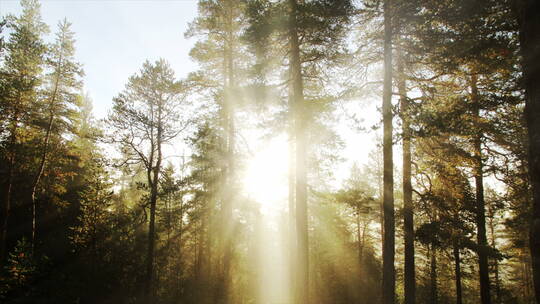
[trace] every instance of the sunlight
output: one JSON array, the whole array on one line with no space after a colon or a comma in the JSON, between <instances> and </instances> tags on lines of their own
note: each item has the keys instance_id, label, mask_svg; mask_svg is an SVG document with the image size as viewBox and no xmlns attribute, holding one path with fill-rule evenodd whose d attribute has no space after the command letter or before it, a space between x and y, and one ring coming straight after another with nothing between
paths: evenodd
<instances>
[{"instance_id":1,"label":"sunlight","mask_svg":"<svg viewBox=\"0 0 540 304\"><path fill-rule=\"evenodd\" d=\"M271 211L282 210L285 205L287 194L288 152L288 146L286 136L279 136L262 143L259 148L247 162L245 172L243 178L243 186L244 190L250 198L258 202L261 206L261 212L266 213Z\"/></svg>"},{"instance_id":2,"label":"sunlight","mask_svg":"<svg viewBox=\"0 0 540 304\"><path fill-rule=\"evenodd\" d=\"M287 137L283 135L267 140L252 140L258 143L250 158L246 160L245 170L243 174L243 190L248 197L259 205L260 213L257 213L255 226L256 258L257 298L256 303L291 303L289 284L290 275L287 262L287 236L288 230L284 220L287 216L282 212L287 210L288 182L288 146Z\"/></svg>"}]
</instances>

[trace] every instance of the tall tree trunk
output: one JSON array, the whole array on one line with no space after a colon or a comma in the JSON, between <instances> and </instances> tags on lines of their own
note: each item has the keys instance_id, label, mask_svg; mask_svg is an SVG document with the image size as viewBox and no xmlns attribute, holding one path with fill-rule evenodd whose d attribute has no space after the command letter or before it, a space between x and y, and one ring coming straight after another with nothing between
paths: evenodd
<instances>
[{"instance_id":1,"label":"tall tree trunk","mask_svg":"<svg viewBox=\"0 0 540 304\"><path fill-rule=\"evenodd\" d=\"M206 255L204 251L204 246L206 239L206 214L203 214L200 219L200 224L197 231L196 258L194 270L195 279L197 288L195 290L195 301L201 303L205 303L202 299L204 293L203 290L203 277L204 273L203 266L205 264L204 260Z\"/></svg>"},{"instance_id":2,"label":"tall tree trunk","mask_svg":"<svg viewBox=\"0 0 540 304\"><path fill-rule=\"evenodd\" d=\"M530 260L530 255L523 255L522 258L523 267L524 285L525 297L527 301L529 301L534 298L533 284L534 284L531 272L532 268L532 264Z\"/></svg>"},{"instance_id":3,"label":"tall tree trunk","mask_svg":"<svg viewBox=\"0 0 540 304\"><path fill-rule=\"evenodd\" d=\"M31 195L32 217L32 225L31 244L32 252L34 252L35 247L36 235L37 209L36 192L45 168L46 163L48 154L48 148L50 140L52 128L54 120L54 115L51 111L47 127L46 135L44 141L39 164L38 171L33 181L32 186Z\"/></svg>"},{"instance_id":4,"label":"tall tree trunk","mask_svg":"<svg viewBox=\"0 0 540 304\"><path fill-rule=\"evenodd\" d=\"M411 172L412 163L411 156L411 141L410 120L408 115L409 102L407 96L406 81L404 71L404 63L403 52L400 50L398 57L398 91L400 96L403 139L403 200L404 206L403 210L404 240L404 290L405 304L414 304L416 287L415 274L414 239L414 227L413 208L412 195Z\"/></svg>"},{"instance_id":5,"label":"tall tree trunk","mask_svg":"<svg viewBox=\"0 0 540 304\"><path fill-rule=\"evenodd\" d=\"M149 221L148 242L147 250L146 267L145 296L148 303L152 303L153 299L153 291L154 269L154 262L155 240L155 219L157 200L157 184L156 186L152 185L150 199L150 217ZM153 181L157 183L157 180Z\"/></svg>"},{"instance_id":6,"label":"tall tree trunk","mask_svg":"<svg viewBox=\"0 0 540 304\"><path fill-rule=\"evenodd\" d=\"M493 266L495 290L495 301L493 301L497 304L500 303L500 289L499 266L499 262L497 258L493 258ZM495 222L494 224L495 219L495 215L492 208L490 208L489 215L489 219L488 224L489 224L491 240L490 239L490 244L492 248L496 249L496 241Z\"/></svg>"},{"instance_id":7,"label":"tall tree trunk","mask_svg":"<svg viewBox=\"0 0 540 304\"><path fill-rule=\"evenodd\" d=\"M235 84L233 50L234 46L233 23L233 8L230 4L227 8L227 35L225 51L225 63L226 69L225 74L226 78L225 89L225 104L227 147L227 167L225 181L226 192L224 202L222 215L224 220L223 253L221 287L221 296L220 303L230 303L231 264L232 252L232 232L233 226L232 215L234 196L235 170L235 161L234 157L235 139L234 101L233 97Z\"/></svg>"},{"instance_id":8,"label":"tall tree trunk","mask_svg":"<svg viewBox=\"0 0 540 304\"><path fill-rule=\"evenodd\" d=\"M431 295L431 299L430 303L433 304L437 304L438 302L438 296L437 275L437 266L436 251L436 247L432 244L431 243L430 258L430 283Z\"/></svg>"},{"instance_id":9,"label":"tall tree trunk","mask_svg":"<svg viewBox=\"0 0 540 304\"><path fill-rule=\"evenodd\" d=\"M384 165L379 161L381 160L377 160L377 176L379 192L379 216L380 232L381 240L384 240L384 186L383 178L384 174ZM381 249L382 251L382 246Z\"/></svg>"},{"instance_id":10,"label":"tall tree trunk","mask_svg":"<svg viewBox=\"0 0 540 304\"><path fill-rule=\"evenodd\" d=\"M37 210L36 193L44 171L46 164L48 153L49 144L51 136L52 129L55 117L54 107L57 97L60 79L60 71L59 71L62 61L62 57L61 55L56 65L56 74L53 92L50 98L49 107L49 117L45 136L41 153L40 161L38 169L33 181L31 193L32 219L31 249L34 253L35 246L36 234Z\"/></svg>"},{"instance_id":11,"label":"tall tree trunk","mask_svg":"<svg viewBox=\"0 0 540 304\"><path fill-rule=\"evenodd\" d=\"M533 281L535 294L537 303L540 303L540 85L540 1L534 0L515 0L517 7L516 13L519 25L519 33L521 52L523 60L522 65L523 69L525 96L525 118L528 131L529 150L528 157L529 174L533 195L533 205L529 239L533 273Z\"/></svg>"},{"instance_id":12,"label":"tall tree trunk","mask_svg":"<svg viewBox=\"0 0 540 304\"><path fill-rule=\"evenodd\" d=\"M289 139L288 146L289 150L288 161L288 200L289 222L289 234L288 232L289 240L289 278L290 282L289 287L291 298L295 300L296 282L296 259L297 241L296 243L295 214L295 156L294 133L293 123L294 121L294 116L293 109L294 107L292 98L289 98Z\"/></svg>"},{"instance_id":13,"label":"tall tree trunk","mask_svg":"<svg viewBox=\"0 0 540 304\"><path fill-rule=\"evenodd\" d=\"M481 304L491 304L490 289L490 285L488 261L487 239L485 215L485 202L484 197L483 174L482 145L482 132L477 129L474 141L474 159L475 165L474 172L474 176L476 188L476 218L477 232L478 254L480 285ZM471 98L473 102L475 121L479 121L480 117L480 111L479 98L477 84L477 77L474 73L471 77Z\"/></svg>"},{"instance_id":14,"label":"tall tree trunk","mask_svg":"<svg viewBox=\"0 0 540 304\"><path fill-rule=\"evenodd\" d=\"M292 95L294 102L294 134L296 142L296 165L295 180L296 204L295 208L296 216L297 249L296 253L297 257L296 272L297 270L296 291L296 304L310 303L309 298L309 266L307 196L307 138L306 129L307 125L306 108L304 100L302 70L300 58L300 47L297 28L297 4L296 0L289 0L289 7L290 11L289 22L290 64L292 87Z\"/></svg>"},{"instance_id":15,"label":"tall tree trunk","mask_svg":"<svg viewBox=\"0 0 540 304\"><path fill-rule=\"evenodd\" d=\"M392 119L392 105L391 101L392 93L392 39L391 0L384 0L384 76L383 99L382 112L383 110L383 126L384 130L383 141L383 153L384 169L383 182L384 192L383 196L384 226L383 253L382 296L382 304L394 304L395 300L395 267L394 263L395 251L395 231L394 198L393 189L394 185L393 172L393 165L392 136L393 132Z\"/></svg>"},{"instance_id":16,"label":"tall tree trunk","mask_svg":"<svg viewBox=\"0 0 540 304\"><path fill-rule=\"evenodd\" d=\"M176 299L179 300L183 293L183 286L182 275L184 267L181 261L183 260L183 252L182 241L184 225L183 221L184 215L183 196L181 196L179 200L179 215L178 238L178 252L175 258L179 261L178 266L176 270Z\"/></svg>"},{"instance_id":17,"label":"tall tree trunk","mask_svg":"<svg viewBox=\"0 0 540 304\"><path fill-rule=\"evenodd\" d=\"M455 266L455 276L456 300L456 304L462 304L462 287L461 268L461 264L459 243L456 239L453 242L453 251Z\"/></svg>"},{"instance_id":18,"label":"tall tree trunk","mask_svg":"<svg viewBox=\"0 0 540 304\"><path fill-rule=\"evenodd\" d=\"M361 233L361 229L360 210L360 206L358 205L356 209L356 219L357 231L358 249L357 247L358 253L358 262L360 266L362 265L363 253L363 234Z\"/></svg>"},{"instance_id":19,"label":"tall tree trunk","mask_svg":"<svg viewBox=\"0 0 540 304\"><path fill-rule=\"evenodd\" d=\"M151 146L152 152L147 170L148 172L148 182L150 186L150 199L149 203L150 207L150 214L148 236L148 247L146 263L146 276L144 293L147 303L154 303L154 270L155 248L155 241L156 235L155 222L157 201L159 180L161 171L162 153L162 130L163 126L162 121L161 105L159 103L157 113L157 134L155 140L155 146ZM156 157L155 166L154 164L154 150L157 154ZM154 136L152 131L150 136Z\"/></svg>"},{"instance_id":20,"label":"tall tree trunk","mask_svg":"<svg viewBox=\"0 0 540 304\"><path fill-rule=\"evenodd\" d=\"M212 295L215 288L209 283L214 282L212 278L215 272L212 271L215 269L215 262L212 257L216 253L211 249L215 239L213 238L212 227L216 227L214 223L215 219L213 212L215 209L215 202L213 199L209 199L207 203L208 205L201 220L200 249L200 257L199 261L200 265L199 270L199 288L198 292L199 298L199 303L207 304L212 302ZM207 167L205 171L209 170Z\"/></svg>"}]
</instances>

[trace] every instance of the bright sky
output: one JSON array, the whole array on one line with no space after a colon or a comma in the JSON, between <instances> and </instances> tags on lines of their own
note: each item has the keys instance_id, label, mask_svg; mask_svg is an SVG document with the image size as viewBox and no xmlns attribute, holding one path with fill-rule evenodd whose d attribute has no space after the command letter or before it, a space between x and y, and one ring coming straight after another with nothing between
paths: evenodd
<instances>
[{"instance_id":1,"label":"bright sky","mask_svg":"<svg viewBox=\"0 0 540 304\"><path fill-rule=\"evenodd\" d=\"M194 42L185 40L183 36L188 24L197 15L197 0L171 1L121 1L95 0L91 1L75 0L66 1L56 0L42 0L42 18L51 28L51 38L56 29L57 22L66 17L71 23L76 39L76 56L79 62L83 63L86 75L84 79L85 89L93 99L95 116L101 118L105 116L112 103L112 98L122 90L129 76L137 72L146 59L153 60L164 58L171 64L178 77L182 77L197 67L189 58L188 54ZM5 15L9 13L20 14L21 10L18 0L0 0L0 15Z\"/></svg>"},{"instance_id":2,"label":"bright sky","mask_svg":"<svg viewBox=\"0 0 540 304\"><path fill-rule=\"evenodd\" d=\"M153 60L164 58L171 64L178 78L184 77L191 71L196 70L197 66L189 57L189 52L196 40L185 40L183 35L188 25L197 15L197 0L132 1L124 0L109 1L105 0L95 0L91 1L77 0L66 1L58 0L42 0L42 17L51 28L50 39L56 30L56 24L65 17L73 24L72 29L75 33L77 50L76 59L83 64L86 75L84 79L85 89L93 99L94 115L98 118L105 117L112 104L112 98L122 91L128 78L139 70L146 59ZM374 134L354 130L350 123L341 125L338 131L347 143L341 154L347 161L336 168L335 174L338 180L346 178L352 162L366 163L369 151L375 149ZM366 106L355 106L351 108L360 118L364 118L367 122L362 126L368 129L380 119L374 103ZM0 16L12 13L18 15L21 11L19 0L0 0ZM400 157L396 154L396 161Z\"/></svg>"}]
</instances>

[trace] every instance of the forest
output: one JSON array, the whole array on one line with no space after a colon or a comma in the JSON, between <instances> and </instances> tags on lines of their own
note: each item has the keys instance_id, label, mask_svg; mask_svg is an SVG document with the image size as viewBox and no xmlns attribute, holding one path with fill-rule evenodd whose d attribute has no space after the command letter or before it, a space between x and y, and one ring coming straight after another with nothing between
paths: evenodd
<instances>
[{"instance_id":1,"label":"forest","mask_svg":"<svg viewBox=\"0 0 540 304\"><path fill-rule=\"evenodd\" d=\"M45 23L39 0L20 0L20 14L0 12L0 303L250 304L435 303L527 304L540 303L540 0L192 0L198 7L183 36L194 44L188 55L197 68L181 75L166 59L141 61L110 101L106 116L96 118L93 100L85 89L85 67L78 59L77 34L71 26L78 20L59 20L57 25ZM347 162L342 153L348 144L371 152L361 161ZM353 143L352 133L374 134L373 139ZM101 73L114 73L113 65Z\"/></svg>"}]
</instances>

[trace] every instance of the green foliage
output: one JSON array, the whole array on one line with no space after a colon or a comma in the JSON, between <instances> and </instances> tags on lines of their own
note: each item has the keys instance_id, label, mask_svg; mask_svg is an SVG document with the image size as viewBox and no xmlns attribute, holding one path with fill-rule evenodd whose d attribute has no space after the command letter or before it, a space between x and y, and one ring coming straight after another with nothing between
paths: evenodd
<instances>
[{"instance_id":1,"label":"green foliage","mask_svg":"<svg viewBox=\"0 0 540 304\"><path fill-rule=\"evenodd\" d=\"M43 96L40 99L40 103L46 103L40 107L41 121L36 122L46 131L50 128L54 128L54 134L59 134L72 133L76 132L74 125L76 122L80 104L80 91L82 87L82 83L81 79L84 75L81 65L75 61L75 41L74 34L71 30L71 24L65 19L58 24L58 31L55 36L55 42L51 44L45 61L47 65L47 72L44 78L44 88L42 92ZM52 116L54 122L50 127L48 124Z\"/></svg>"},{"instance_id":2,"label":"green foliage","mask_svg":"<svg viewBox=\"0 0 540 304\"><path fill-rule=\"evenodd\" d=\"M84 178L85 188L79 193L80 201L80 214L78 217L78 225L72 228L73 232L72 242L83 254L91 256L101 256L104 248L100 248L103 241L107 240L112 223L109 214L112 210L113 196L110 179L104 168L105 164L103 160L99 159L99 155L95 155L89 164Z\"/></svg>"},{"instance_id":3,"label":"green foliage","mask_svg":"<svg viewBox=\"0 0 540 304\"><path fill-rule=\"evenodd\" d=\"M141 164L148 170L152 170L158 159L158 148L161 149L160 144L169 142L179 134L186 126L186 122L180 121L180 113L176 110L182 106L183 96L183 84L174 79L174 72L165 60L161 59L153 63L146 61L139 73L130 77L125 90L114 99L113 109L107 120L112 132L107 135L108 141L118 144L118 148L125 158L123 162L127 164ZM150 148L149 154L145 151Z\"/></svg>"},{"instance_id":4,"label":"green foliage","mask_svg":"<svg viewBox=\"0 0 540 304\"><path fill-rule=\"evenodd\" d=\"M0 71L0 92L2 99L0 106L3 120L1 129L3 138L11 138L8 149L15 149L14 145L19 139L18 129L22 126L28 125L31 120L30 114L37 104L38 88L42 81L41 73L44 66L43 60L46 50L46 46L42 39L42 35L49 30L46 25L42 23L39 10L41 5L36 1L23 1L23 14L19 17L9 16L7 26L11 31L5 46L5 54Z\"/></svg>"}]
</instances>

